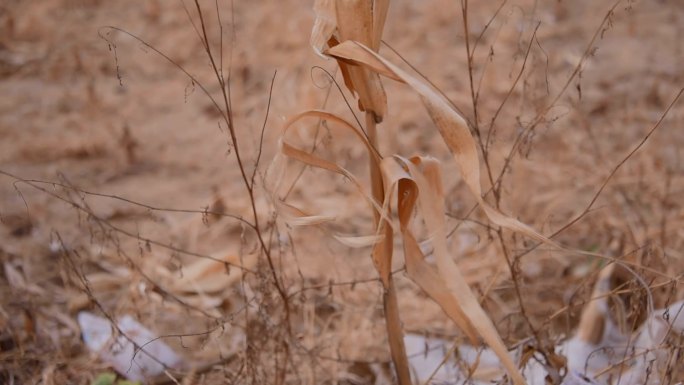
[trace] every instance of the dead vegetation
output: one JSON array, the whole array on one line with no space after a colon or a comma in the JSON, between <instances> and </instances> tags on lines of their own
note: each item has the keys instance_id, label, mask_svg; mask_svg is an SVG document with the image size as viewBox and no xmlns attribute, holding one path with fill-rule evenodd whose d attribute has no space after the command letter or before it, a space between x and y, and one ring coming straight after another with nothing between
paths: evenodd
<instances>
[{"instance_id":1,"label":"dead vegetation","mask_svg":"<svg viewBox=\"0 0 684 385\"><path fill-rule=\"evenodd\" d=\"M679 40L684 9L674 0L656 6L629 1L611 3L504 1L498 3L318 0L316 4L228 2L113 2L57 0L0 4L0 87L9 98L0 101L0 264L0 383L93 383L106 380L111 366L126 372L84 346L83 310L102 316L114 335L143 357L159 344L138 341L121 319L137 320L177 353L180 360L153 359L163 370L146 383L320 383L371 384L446 381L457 383L528 383L673 384L684 380L676 303L681 303L684 181L681 162L684 71ZM413 346L404 347L406 334L431 336L451 377L418 373Z\"/></svg>"}]
</instances>

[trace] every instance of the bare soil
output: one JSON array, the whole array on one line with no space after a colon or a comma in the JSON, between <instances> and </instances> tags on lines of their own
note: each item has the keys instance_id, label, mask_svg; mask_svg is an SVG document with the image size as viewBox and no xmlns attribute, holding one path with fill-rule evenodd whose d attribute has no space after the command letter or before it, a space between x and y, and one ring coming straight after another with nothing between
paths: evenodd
<instances>
[{"instance_id":1,"label":"bare soil","mask_svg":"<svg viewBox=\"0 0 684 385\"><path fill-rule=\"evenodd\" d=\"M284 119L306 109L324 108L353 120L352 112L322 69L334 75L354 110L356 103L343 85L334 62L316 56L308 43L313 20L312 1L201 2L212 48L230 82L232 111L247 174L254 171L263 127L263 150L256 173L257 207L264 233L274 250L276 272L291 297L292 335L285 337L283 308L252 230L238 220L201 211L225 213L252 221L252 210L226 126L205 92L221 101L220 90L195 28L200 24L194 4L168 1L6 0L0 3L0 288L0 384L87 384L108 367L84 347L75 315L82 309L116 316L132 314L201 370L177 377L182 383L279 383L278 368L286 368L286 383L373 383L378 374L368 370L370 362L387 366L389 359L380 288L367 248L352 249L336 241L331 234L367 235L373 232L370 209L348 181L325 171L305 169L289 200L308 210L336 215L335 223L320 227L293 227L274 219L267 192L269 166L276 153ZM391 5L384 40L445 93L491 142L488 161L493 174L503 173L501 209L549 236L582 213L582 218L555 238L571 248L601 252L630 262L649 284L658 307L684 298L681 279L684 268L684 101L677 102L651 136L647 136L684 85L684 3L678 0L621 2L603 23L612 4L594 1L507 1L497 14L499 2L473 2L468 8L468 35L472 45L481 34L471 67L478 105L475 117L460 2L396 0ZM534 242L504 231L505 251L466 189L448 151L417 98L404 87L387 81L389 114L379 128L382 154L429 154L443 161L452 254L510 347L540 336L549 346L571 335L603 261L540 248L513 260ZM457 338L459 331L404 273L400 242L394 264L403 321L406 330ZM254 258L253 267L225 291L203 295L170 289L186 267L204 256ZM330 127L310 123L298 129L296 139L308 147L317 135L318 151L367 180L367 156L353 139ZM285 178L292 183L302 166L291 163ZM402 61L385 45L380 51L398 64ZM542 117L534 129L519 136L538 116ZM252 342L247 348L238 341L245 336ZM287 349L273 341L289 340ZM508 157L517 139L522 144ZM191 81L179 67L196 77Z\"/></svg>"}]
</instances>

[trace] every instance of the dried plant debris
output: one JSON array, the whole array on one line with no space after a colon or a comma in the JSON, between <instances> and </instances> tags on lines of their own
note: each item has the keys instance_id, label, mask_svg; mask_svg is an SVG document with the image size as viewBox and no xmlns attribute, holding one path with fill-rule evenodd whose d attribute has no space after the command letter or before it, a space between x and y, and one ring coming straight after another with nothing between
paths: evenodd
<instances>
[{"instance_id":1,"label":"dried plant debris","mask_svg":"<svg viewBox=\"0 0 684 385\"><path fill-rule=\"evenodd\" d=\"M0 91L0 152L0 384L153 385L170 384L520 384L607 385L676 384L684 382L683 335L684 208L681 37L684 9L677 0L663 0L656 7L632 1L445 1L325 0L264 2L47 0L39 2L0 1Z\"/></svg>"}]
</instances>

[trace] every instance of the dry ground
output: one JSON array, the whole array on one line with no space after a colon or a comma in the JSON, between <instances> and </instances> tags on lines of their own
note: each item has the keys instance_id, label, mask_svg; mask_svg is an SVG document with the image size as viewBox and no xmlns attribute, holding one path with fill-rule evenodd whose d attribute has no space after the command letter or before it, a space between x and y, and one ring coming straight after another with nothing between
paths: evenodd
<instances>
[{"instance_id":1,"label":"dry ground","mask_svg":"<svg viewBox=\"0 0 684 385\"><path fill-rule=\"evenodd\" d=\"M174 278L164 277L163 270L178 274L199 255L250 257L256 248L254 234L235 219L202 214L205 208L251 219L251 209L226 128L199 86L144 44L105 26L116 26L138 36L195 75L213 96L221 92L182 2L71 0L28 1L6 0L0 4L0 264L0 383L88 383L107 366L88 353L81 341L75 314L83 309L115 315L132 314L160 335L196 334L165 339L191 363L224 362L197 375L197 383L277 383L278 368L286 367L287 383L335 383L353 372L369 381L366 362L389 362L382 312L381 289L365 249L351 249L335 241L330 233L367 234L372 230L369 210L347 181L322 171L304 171L290 200L311 210L337 214L335 223L323 228L294 228L272 219L264 183L284 118L306 109L324 107L353 119L340 94L318 66L334 73L335 63L317 57L307 45L313 19L312 1L220 1L221 35L213 2L203 2L215 53L223 36L225 74L230 70L233 114L248 173L254 168L261 130L264 125L264 154L255 175L262 230L273 246L277 272L291 299L293 335L285 336L283 309L263 258L255 258L251 271L217 294L197 295L172 288ZM603 25L610 3L593 1L510 1L505 4L478 43L472 66L475 86L479 88L477 120L484 136L491 132L490 167L498 175L516 138L538 115L543 117L511 157L503 179L501 201L505 211L549 235L584 212L609 174L648 133L684 84L684 4L680 1L622 1ZM539 249L506 265L499 241L474 206L449 155L415 95L399 85L388 83L389 115L380 127L382 154L429 154L444 161L450 226L458 227L450 239L455 258L510 346L536 335L549 344L571 334L602 261ZM556 238L572 248L607 253L649 269L636 269L649 281L658 306L684 297L679 281L684 269L684 102L677 103L648 141L619 168L583 218ZM393 1L384 40L431 80L473 121L474 117L460 2L443 0ZM460 333L402 272L401 254L394 259L404 329L453 337ZM318 150L362 176L366 171L366 156L351 139L325 126L318 140ZM499 2L474 2L469 9L469 34L473 42L497 10ZM504 231L504 242L512 257L532 243ZM312 143L314 124L296 132L302 143ZM247 335L250 348L234 342ZM176 212L151 208L188 209L196 212ZM382 48L389 59L400 60L386 47ZM301 167L292 163L288 181ZM193 3L186 7L197 24Z\"/></svg>"}]
</instances>

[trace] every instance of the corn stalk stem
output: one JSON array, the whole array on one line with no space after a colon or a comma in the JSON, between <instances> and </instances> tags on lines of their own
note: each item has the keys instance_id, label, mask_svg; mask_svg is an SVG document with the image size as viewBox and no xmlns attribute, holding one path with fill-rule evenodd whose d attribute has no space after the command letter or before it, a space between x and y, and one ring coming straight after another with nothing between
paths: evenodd
<instances>
[{"instance_id":1,"label":"corn stalk stem","mask_svg":"<svg viewBox=\"0 0 684 385\"><path fill-rule=\"evenodd\" d=\"M386 282L383 278L383 304L391 356L395 369L398 382L399 385L411 385L409 365L404 343L402 327L399 312L396 289L394 284L392 275L390 274ZM385 195L382 177L379 165L376 160L371 157L369 166L370 166L371 185L373 198L382 205ZM375 113L368 111L366 113L366 128L370 143L374 148L378 149L378 140ZM393 248L392 230L390 226L384 226L384 237L382 246L386 255L392 256ZM380 213L374 211L374 222L376 229L381 219ZM381 276L384 273L380 271Z\"/></svg>"}]
</instances>

